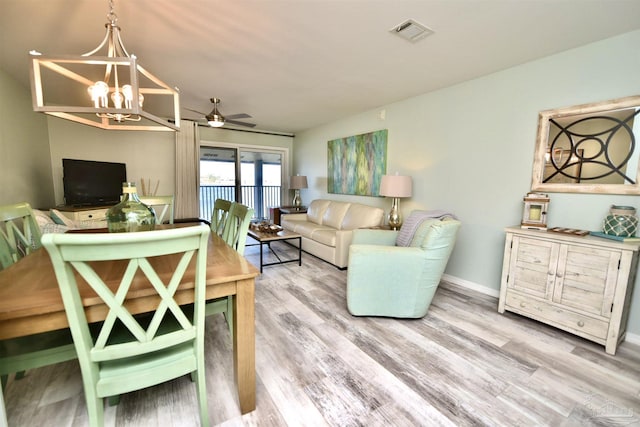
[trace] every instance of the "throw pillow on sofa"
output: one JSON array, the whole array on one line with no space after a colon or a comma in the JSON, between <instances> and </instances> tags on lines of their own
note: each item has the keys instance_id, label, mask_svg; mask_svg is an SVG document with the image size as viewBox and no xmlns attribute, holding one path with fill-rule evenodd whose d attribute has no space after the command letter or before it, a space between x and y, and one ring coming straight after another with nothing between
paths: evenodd
<instances>
[{"instance_id":1,"label":"throw pillow on sofa","mask_svg":"<svg viewBox=\"0 0 640 427\"><path fill-rule=\"evenodd\" d=\"M32 209L36 222L40 227L41 228L48 224L53 224L55 223L48 213L45 212L37 209Z\"/></svg>"},{"instance_id":2,"label":"throw pillow on sofa","mask_svg":"<svg viewBox=\"0 0 640 427\"><path fill-rule=\"evenodd\" d=\"M70 219L63 214L59 211L55 209L51 209L50 211L50 215L53 221L57 224L64 225L68 227L74 227L74 221Z\"/></svg>"},{"instance_id":3,"label":"throw pillow on sofa","mask_svg":"<svg viewBox=\"0 0 640 427\"><path fill-rule=\"evenodd\" d=\"M63 224L57 224L48 213L37 209L33 209L34 216L36 221L39 226L42 233L63 233L71 229L71 228Z\"/></svg>"}]
</instances>

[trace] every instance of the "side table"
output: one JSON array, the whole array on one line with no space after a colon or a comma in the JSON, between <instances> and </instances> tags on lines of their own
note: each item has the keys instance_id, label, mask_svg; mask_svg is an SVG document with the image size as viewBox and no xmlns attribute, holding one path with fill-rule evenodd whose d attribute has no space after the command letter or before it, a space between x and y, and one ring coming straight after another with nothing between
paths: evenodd
<instances>
[{"instance_id":1,"label":"side table","mask_svg":"<svg viewBox=\"0 0 640 427\"><path fill-rule=\"evenodd\" d=\"M303 206L298 207L292 206L283 206L279 207L273 207L269 208L270 210L270 218L273 222L273 223L277 225L281 225L281 214L303 213L307 213L307 207Z\"/></svg>"}]
</instances>

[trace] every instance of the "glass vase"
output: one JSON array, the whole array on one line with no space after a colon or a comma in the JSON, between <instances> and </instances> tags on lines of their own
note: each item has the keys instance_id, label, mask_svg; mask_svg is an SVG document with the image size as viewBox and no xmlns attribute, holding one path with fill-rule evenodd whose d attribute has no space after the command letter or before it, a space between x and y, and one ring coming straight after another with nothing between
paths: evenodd
<instances>
[{"instance_id":1,"label":"glass vase","mask_svg":"<svg viewBox=\"0 0 640 427\"><path fill-rule=\"evenodd\" d=\"M126 232L149 231L154 229L156 220L153 209L142 203L139 199L136 188L135 183L126 181L123 185L123 194L121 202L107 210L107 220L109 232Z\"/></svg>"},{"instance_id":2,"label":"glass vase","mask_svg":"<svg viewBox=\"0 0 640 427\"><path fill-rule=\"evenodd\" d=\"M630 206L619 206L613 205L610 209L609 213L605 218L603 222L603 231L605 234L622 237L634 237L637 230L638 224L638 218L636 215L636 209Z\"/></svg>"}]
</instances>

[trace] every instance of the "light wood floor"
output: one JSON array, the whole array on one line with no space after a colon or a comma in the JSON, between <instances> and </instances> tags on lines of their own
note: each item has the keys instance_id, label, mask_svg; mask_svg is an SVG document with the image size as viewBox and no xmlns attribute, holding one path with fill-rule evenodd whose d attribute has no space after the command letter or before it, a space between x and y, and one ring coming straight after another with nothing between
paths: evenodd
<instances>
[{"instance_id":1,"label":"light wood floor","mask_svg":"<svg viewBox=\"0 0 640 427\"><path fill-rule=\"evenodd\" d=\"M208 318L207 367L210 418L215 425L230 426L586 426L640 425L640 347L624 342L615 357L606 354L603 347L516 315L497 313L497 300L443 282L426 317L419 320L351 317L345 303L346 273L305 253L302 268L295 263L265 268L256 285L256 330L257 410L240 417L233 383L230 338L221 314ZM78 362L70 362L30 371L24 379L9 382L5 395L10 426L86 426L87 421ZM106 410L106 426L197 426L197 406L193 385L187 377L152 388L122 396L120 405ZM246 256L257 264L257 247L249 247Z\"/></svg>"}]
</instances>

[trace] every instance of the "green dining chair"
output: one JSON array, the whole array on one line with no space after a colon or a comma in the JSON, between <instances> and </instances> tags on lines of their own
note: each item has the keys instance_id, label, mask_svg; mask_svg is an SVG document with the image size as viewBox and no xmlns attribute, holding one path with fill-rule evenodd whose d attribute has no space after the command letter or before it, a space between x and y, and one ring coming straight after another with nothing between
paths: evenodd
<instances>
[{"instance_id":1,"label":"green dining chair","mask_svg":"<svg viewBox=\"0 0 640 427\"><path fill-rule=\"evenodd\" d=\"M232 202L224 199L216 199L214 203L214 207L211 219L210 227L212 232L222 237Z\"/></svg>"},{"instance_id":2,"label":"green dining chair","mask_svg":"<svg viewBox=\"0 0 640 427\"><path fill-rule=\"evenodd\" d=\"M170 224L174 224L174 198L173 194L168 196L139 196L140 201L146 205L153 208L156 215L156 224L162 224L166 223Z\"/></svg>"},{"instance_id":3,"label":"green dining chair","mask_svg":"<svg viewBox=\"0 0 640 427\"><path fill-rule=\"evenodd\" d=\"M16 204L0 206L0 235L7 243L14 263L24 256L41 247L41 230L35 219L30 203L22 202Z\"/></svg>"},{"instance_id":4,"label":"green dining chair","mask_svg":"<svg viewBox=\"0 0 640 427\"><path fill-rule=\"evenodd\" d=\"M214 201L214 207L211 218L210 223L211 232L216 234L221 237L223 236L232 202L224 199L219 198ZM206 304L206 316L221 313L224 315L230 328L230 332L233 333L232 328L232 297L223 297L211 300L208 300Z\"/></svg>"},{"instance_id":5,"label":"green dining chair","mask_svg":"<svg viewBox=\"0 0 640 427\"><path fill-rule=\"evenodd\" d=\"M6 239L2 236L0 239L0 270L4 269L8 267L14 263L14 259L13 258L11 249Z\"/></svg>"},{"instance_id":6,"label":"green dining chair","mask_svg":"<svg viewBox=\"0 0 640 427\"><path fill-rule=\"evenodd\" d=\"M15 373L15 378L20 380L28 370L75 359L77 357L69 329L65 329L10 339L0 340L0 379L2 388L6 387L9 375ZM40 230L33 216L33 212L28 203L20 203L6 206L0 206L0 216L2 223L0 230L0 270L8 268L20 259L41 246Z\"/></svg>"},{"instance_id":7,"label":"green dining chair","mask_svg":"<svg viewBox=\"0 0 640 427\"><path fill-rule=\"evenodd\" d=\"M226 220L224 230L222 237L228 245L234 248L240 255L244 255L245 248L248 229L255 210L245 205L235 202L233 202Z\"/></svg>"},{"instance_id":8,"label":"green dining chair","mask_svg":"<svg viewBox=\"0 0 640 427\"><path fill-rule=\"evenodd\" d=\"M201 425L209 426L206 390L204 352L204 308L206 285L207 246L210 229L205 225L199 226L134 233L58 234L45 234L41 240L51 258L78 355L81 370L90 426L102 426L104 418L104 399L159 384L190 373L195 380ZM154 290L159 302L156 309L144 316L134 315L124 303L135 277L137 287L142 280L149 283L149 291ZM85 313L77 278L81 278L109 308L106 317L92 335ZM186 275L194 284L194 305L180 306L174 297L177 287ZM176 254L177 261L171 277L161 277L154 267L159 257ZM106 284L99 262L121 260L123 264L119 277L112 277ZM195 258L195 271L190 269Z\"/></svg>"},{"instance_id":9,"label":"green dining chair","mask_svg":"<svg viewBox=\"0 0 640 427\"><path fill-rule=\"evenodd\" d=\"M248 229L252 216L253 218L254 209L236 202L232 202L226 218L223 231L221 236L225 242L243 256L245 248ZM233 334L233 297L223 297L212 300L208 300L206 306L206 316L219 313L224 314L231 334ZM213 228L213 216L211 227Z\"/></svg>"}]
</instances>

